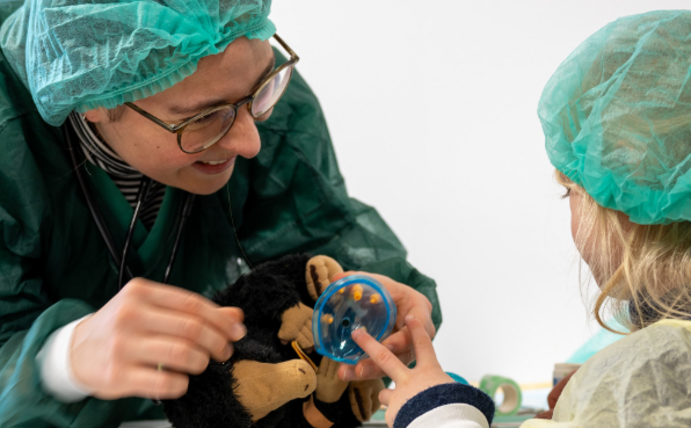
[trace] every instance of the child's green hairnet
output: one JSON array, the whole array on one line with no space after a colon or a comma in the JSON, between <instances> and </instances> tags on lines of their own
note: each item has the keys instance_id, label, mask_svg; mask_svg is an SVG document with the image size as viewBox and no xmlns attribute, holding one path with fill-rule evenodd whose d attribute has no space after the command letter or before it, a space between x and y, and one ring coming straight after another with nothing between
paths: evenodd
<instances>
[{"instance_id":1,"label":"child's green hairnet","mask_svg":"<svg viewBox=\"0 0 691 428\"><path fill-rule=\"evenodd\" d=\"M545 88L538 109L546 140L547 153L553 165L581 187L601 205L627 214L632 222L643 224L665 224L670 222L691 221L691 11L657 11L639 15L622 18L606 26L586 40L562 63Z\"/></svg>"},{"instance_id":2,"label":"child's green hairnet","mask_svg":"<svg viewBox=\"0 0 691 428\"><path fill-rule=\"evenodd\" d=\"M7 19L0 28L0 48L29 90L42 117L51 125L61 125L72 110L83 112L98 107L113 108L121 104L150 96L173 86L195 71L198 61L203 57L220 53L237 37L266 40L274 34L275 28L268 17L272 0L26 0L23 6Z\"/></svg>"}]
</instances>

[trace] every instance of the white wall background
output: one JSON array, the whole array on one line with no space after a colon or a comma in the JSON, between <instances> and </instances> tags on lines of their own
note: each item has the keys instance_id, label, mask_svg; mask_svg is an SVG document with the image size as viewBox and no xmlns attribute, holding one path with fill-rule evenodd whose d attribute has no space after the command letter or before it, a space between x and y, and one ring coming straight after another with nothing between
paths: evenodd
<instances>
[{"instance_id":1,"label":"white wall background","mask_svg":"<svg viewBox=\"0 0 691 428\"><path fill-rule=\"evenodd\" d=\"M442 367L474 381L489 373L507 375L520 383L549 382L553 364L565 360L597 329L584 306L578 281L578 257L570 237L568 202L559 199L562 189L552 179L553 170L544 152L544 141L536 111L542 88L563 59L585 38L617 17L658 9L689 8L689 0L429 0L425 1L399 0L274 0L272 16L279 33L302 58L298 68L320 98L351 196L375 206L408 248L410 262L437 281L444 322L435 342Z\"/></svg>"}]
</instances>

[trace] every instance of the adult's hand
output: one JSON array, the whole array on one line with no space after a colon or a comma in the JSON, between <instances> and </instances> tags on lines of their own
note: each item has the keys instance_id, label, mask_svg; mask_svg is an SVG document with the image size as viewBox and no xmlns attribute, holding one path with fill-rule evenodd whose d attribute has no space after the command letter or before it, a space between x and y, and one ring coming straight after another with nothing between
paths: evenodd
<instances>
[{"instance_id":1,"label":"adult's hand","mask_svg":"<svg viewBox=\"0 0 691 428\"><path fill-rule=\"evenodd\" d=\"M423 294L408 286L381 275L359 272L346 272L334 276L331 281L336 281L346 276L353 275L366 275L374 278L382 284L390 294L397 307L397 318L393 334L383 341L383 345L393 353L406 365L412 363L415 359L415 352L411 338L405 323L405 318L412 315L421 322L428 335L433 338L436 332L431 316L432 306L428 299ZM382 378L385 374L370 358L361 360L355 367L343 363L339 369L339 376L346 381Z\"/></svg>"},{"instance_id":2,"label":"adult's hand","mask_svg":"<svg viewBox=\"0 0 691 428\"><path fill-rule=\"evenodd\" d=\"M78 324L75 329L71 346L71 366L78 381L89 388L98 399L114 399L132 396L162 399L178 398L186 392L188 384L188 374L199 374L205 370L211 357L222 363L231 357L233 350L231 342L240 340L246 333L243 311L237 308L221 307L200 295L180 288L153 282L142 278L134 278L122 290L98 311Z\"/></svg>"},{"instance_id":3,"label":"adult's hand","mask_svg":"<svg viewBox=\"0 0 691 428\"><path fill-rule=\"evenodd\" d=\"M385 418L388 425L392 427L398 412L405 403L419 393L433 386L447 383L451 383L455 381L443 371L438 361L430 338L424 326L414 316L409 316L404 319L407 326L410 331L415 352L417 356L417 363L415 369L410 369L385 347L361 329L355 330L352 335L353 339L371 358L395 383L395 389L385 389L380 392L379 399L387 408Z\"/></svg>"}]
</instances>

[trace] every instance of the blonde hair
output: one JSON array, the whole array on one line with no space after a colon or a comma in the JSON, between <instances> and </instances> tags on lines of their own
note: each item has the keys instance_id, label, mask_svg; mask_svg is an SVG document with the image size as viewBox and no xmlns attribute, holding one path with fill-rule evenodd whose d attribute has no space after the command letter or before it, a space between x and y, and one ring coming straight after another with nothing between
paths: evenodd
<instances>
[{"instance_id":1,"label":"blonde hair","mask_svg":"<svg viewBox=\"0 0 691 428\"><path fill-rule=\"evenodd\" d=\"M593 313L598 323L606 329L618 333L605 325L601 315L608 310L617 315L618 320L632 331L641 329L661 319L691 319L691 222L678 222L665 225L642 225L631 223L623 213L600 206L582 189L557 170L556 180L567 188L567 193L574 191L581 192L580 223L575 237L578 248L588 252L591 271L601 280L601 291L595 303Z\"/></svg>"}]
</instances>

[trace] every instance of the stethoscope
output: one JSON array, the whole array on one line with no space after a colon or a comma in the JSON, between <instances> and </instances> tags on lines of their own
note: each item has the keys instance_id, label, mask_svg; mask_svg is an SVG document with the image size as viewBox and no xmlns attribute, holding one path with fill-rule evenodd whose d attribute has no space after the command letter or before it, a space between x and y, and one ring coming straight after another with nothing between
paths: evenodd
<instances>
[{"instance_id":1,"label":"stethoscope","mask_svg":"<svg viewBox=\"0 0 691 428\"><path fill-rule=\"evenodd\" d=\"M118 274L118 290L122 289L125 283L135 278L126 262L131 239L144 202L151 188L152 181L149 177L143 176L137 196L137 200L123 247L122 251L118 252L117 246L105 222L101 212L96 205L92 193L89 189L76 153L77 149L70 134L69 125L65 124L63 129L75 173L89 210L105 243L112 258L119 267ZM161 283L167 284L171 273L184 227L191 212L195 197L193 193L185 192L185 198L181 209L176 219L177 231L171 254Z\"/></svg>"}]
</instances>

